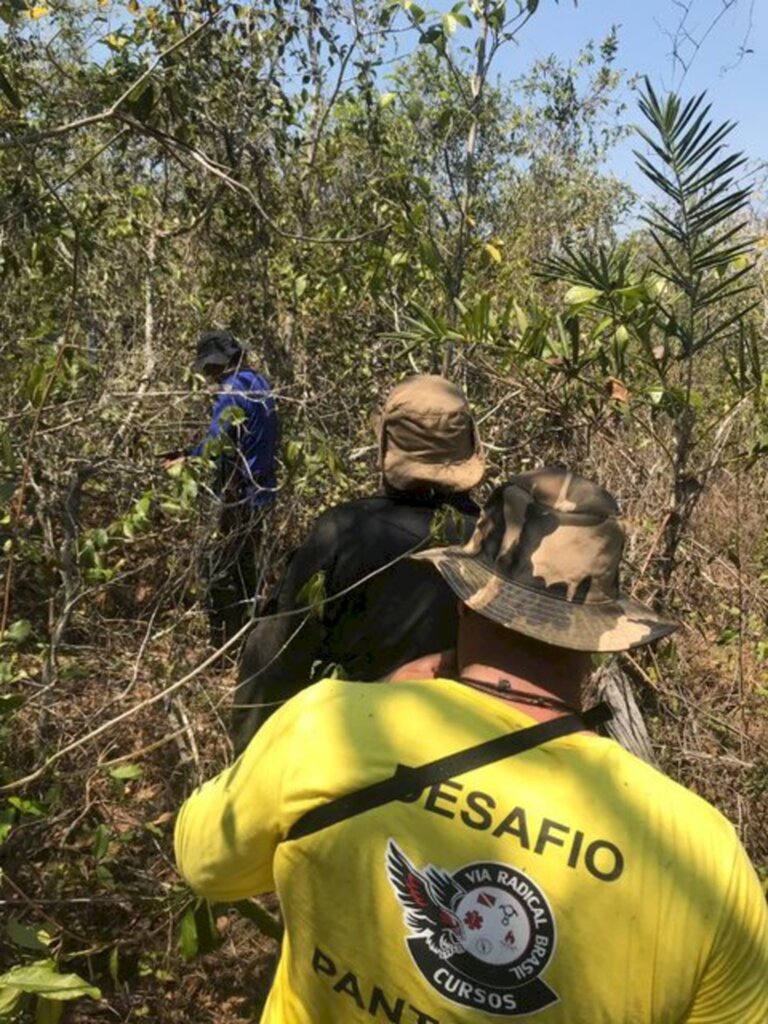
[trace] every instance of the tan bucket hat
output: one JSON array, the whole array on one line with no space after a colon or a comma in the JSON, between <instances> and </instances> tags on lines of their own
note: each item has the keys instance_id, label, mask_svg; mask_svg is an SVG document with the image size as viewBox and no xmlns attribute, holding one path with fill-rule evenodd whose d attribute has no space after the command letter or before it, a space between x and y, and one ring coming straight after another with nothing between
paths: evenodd
<instances>
[{"instance_id":1,"label":"tan bucket hat","mask_svg":"<svg viewBox=\"0 0 768 1024\"><path fill-rule=\"evenodd\" d=\"M411 557L432 562L462 601L472 609L510 629L557 646L584 651L602 652L628 650L651 642L672 632L677 627L640 603L619 593L619 567L625 536L614 497L598 485L565 469L544 469L513 477L509 482L495 489L484 507L473 536L466 545L431 549Z\"/></svg>"},{"instance_id":2,"label":"tan bucket hat","mask_svg":"<svg viewBox=\"0 0 768 1024\"><path fill-rule=\"evenodd\" d=\"M396 386L386 400L377 424L382 472L387 483L400 490L408 490L423 486L432 486L448 492L468 491L480 482L486 469L480 439L467 399L457 386L439 375L414 375Z\"/></svg>"}]
</instances>

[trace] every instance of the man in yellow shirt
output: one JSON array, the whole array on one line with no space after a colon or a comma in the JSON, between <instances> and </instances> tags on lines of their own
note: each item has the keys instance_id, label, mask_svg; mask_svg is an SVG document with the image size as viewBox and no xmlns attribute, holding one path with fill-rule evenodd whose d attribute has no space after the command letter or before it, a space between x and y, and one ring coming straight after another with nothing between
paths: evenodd
<instances>
[{"instance_id":1,"label":"man in yellow shirt","mask_svg":"<svg viewBox=\"0 0 768 1024\"><path fill-rule=\"evenodd\" d=\"M544 1024L764 1024L768 1021L768 914L757 879L731 825L715 809L615 744L588 731L590 713L577 714L592 652L633 648L669 633L673 626L619 592L618 571L624 536L615 501L601 487L563 470L544 470L516 477L492 493L469 545L427 551L417 557L436 566L462 602L455 660L436 657L400 670L388 684L361 684L325 680L300 693L269 720L234 766L198 790L182 808L175 833L179 870L197 892L213 901L235 900L274 889L279 893L286 926L282 955L262 1021L271 1024L477 1024L531 1017ZM403 784L385 782L402 766L427 766L423 771L398 770Z\"/></svg>"}]
</instances>

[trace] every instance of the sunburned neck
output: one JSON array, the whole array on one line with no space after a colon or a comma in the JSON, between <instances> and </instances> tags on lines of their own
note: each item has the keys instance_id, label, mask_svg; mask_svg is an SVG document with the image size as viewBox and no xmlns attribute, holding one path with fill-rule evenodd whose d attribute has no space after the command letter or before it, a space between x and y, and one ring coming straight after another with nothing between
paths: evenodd
<instances>
[{"instance_id":1,"label":"sunburned neck","mask_svg":"<svg viewBox=\"0 0 768 1024\"><path fill-rule=\"evenodd\" d=\"M557 705L562 705L562 711L581 707L581 691L590 670L589 654L554 647L503 628L473 612L465 612L460 621L456 678L476 687L498 692L499 696L514 704L516 692L521 695L520 707L533 717L544 720L558 714ZM543 699L550 707L529 705L525 697Z\"/></svg>"},{"instance_id":2,"label":"sunburned neck","mask_svg":"<svg viewBox=\"0 0 768 1024\"><path fill-rule=\"evenodd\" d=\"M550 680L536 682L516 672L476 663L461 667L457 673L456 679L474 688L496 696L511 704L517 704L532 717L545 720L559 713L579 711L581 707L581 680L572 676L556 685Z\"/></svg>"}]
</instances>

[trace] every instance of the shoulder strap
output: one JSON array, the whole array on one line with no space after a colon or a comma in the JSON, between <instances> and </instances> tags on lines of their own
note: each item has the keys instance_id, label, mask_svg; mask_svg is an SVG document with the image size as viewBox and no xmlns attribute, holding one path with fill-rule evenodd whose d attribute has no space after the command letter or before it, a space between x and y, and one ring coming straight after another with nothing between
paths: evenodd
<instances>
[{"instance_id":1,"label":"shoulder strap","mask_svg":"<svg viewBox=\"0 0 768 1024\"><path fill-rule=\"evenodd\" d=\"M593 727L610 719L612 712L607 704L601 703L582 714L574 714L554 719L503 735L420 766L412 767L399 764L392 776L313 808L307 812L292 825L286 837L289 841L301 838L364 812L396 800L411 802L417 800L425 788L496 761L518 754L552 740L589 727Z\"/></svg>"}]
</instances>

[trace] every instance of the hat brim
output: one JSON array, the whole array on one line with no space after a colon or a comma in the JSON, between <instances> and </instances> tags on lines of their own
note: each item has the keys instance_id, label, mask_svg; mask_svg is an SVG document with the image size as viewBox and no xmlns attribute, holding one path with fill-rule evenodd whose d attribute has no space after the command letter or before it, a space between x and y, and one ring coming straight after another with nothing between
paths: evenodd
<instances>
[{"instance_id":1,"label":"hat brim","mask_svg":"<svg viewBox=\"0 0 768 1024\"><path fill-rule=\"evenodd\" d=\"M439 487L446 491L457 492L469 491L482 481L485 470L485 463L482 455L476 452L466 459L453 462L433 462L417 459L398 450L387 450L383 458L382 469L384 477L389 484L399 490L428 485Z\"/></svg>"},{"instance_id":2,"label":"hat brim","mask_svg":"<svg viewBox=\"0 0 768 1024\"><path fill-rule=\"evenodd\" d=\"M199 372L210 366L224 367L232 361L232 356L228 357L222 353L214 353L196 359L193 365L194 372Z\"/></svg>"},{"instance_id":3,"label":"hat brim","mask_svg":"<svg viewBox=\"0 0 768 1024\"><path fill-rule=\"evenodd\" d=\"M669 634L677 628L675 624L663 619L645 605L626 597L602 602L576 603L530 587L520 585L500 576L463 548L449 547L431 549L415 554L412 558L431 562L458 596L467 606L507 628L556 646L587 652L616 652L643 646Z\"/></svg>"}]
</instances>

